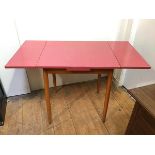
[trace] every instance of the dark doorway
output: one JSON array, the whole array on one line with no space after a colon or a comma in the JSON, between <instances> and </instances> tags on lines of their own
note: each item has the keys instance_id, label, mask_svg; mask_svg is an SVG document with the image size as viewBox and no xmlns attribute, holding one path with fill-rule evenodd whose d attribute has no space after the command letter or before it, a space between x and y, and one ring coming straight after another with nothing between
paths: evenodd
<instances>
[{"instance_id":1,"label":"dark doorway","mask_svg":"<svg viewBox=\"0 0 155 155\"><path fill-rule=\"evenodd\" d=\"M1 82L0 80L0 126L4 125L5 118L6 108L7 101L5 93Z\"/></svg>"}]
</instances>

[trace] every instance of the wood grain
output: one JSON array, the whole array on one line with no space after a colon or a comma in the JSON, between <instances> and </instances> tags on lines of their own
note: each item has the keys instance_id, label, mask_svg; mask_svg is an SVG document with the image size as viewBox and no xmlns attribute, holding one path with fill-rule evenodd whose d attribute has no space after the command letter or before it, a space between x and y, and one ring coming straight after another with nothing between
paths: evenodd
<instances>
[{"instance_id":1,"label":"wood grain","mask_svg":"<svg viewBox=\"0 0 155 155\"><path fill-rule=\"evenodd\" d=\"M155 88L155 84L151 84L153 85L143 86L145 87L140 87L133 89L127 91L136 99L136 103L129 122L126 132L126 134L133 135L155 135L155 94L154 96Z\"/></svg>"},{"instance_id":2,"label":"wood grain","mask_svg":"<svg viewBox=\"0 0 155 155\"><path fill-rule=\"evenodd\" d=\"M5 125L0 128L0 134L25 134L29 135L31 134L35 135L37 134L64 135L79 134L77 135L112 134L124 134L128 122L133 108L134 102L127 93L124 89L115 87L113 85L109 101L109 108L107 114L107 118L105 123L102 122L103 117L103 107L105 92L106 82L106 78L101 78L101 85L99 95L96 91L96 86L97 80L85 82L58 87L57 93L55 93L54 88L50 89L52 104L53 122L50 124L48 123L46 111L46 105L44 99L44 90L35 91L30 94L9 98L10 102L8 102Z\"/></svg>"},{"instance_id":3,"label":"wood grain","mask_svg":"<svg viewBox=\"0 0 155 155\"><path fill-rule=\"evenodd\" d=\"M71 117L68 106L65 100L64 95L64 89L60 89L55 95L54 93L53 100L53 118L54 130L55 134L66 134L64 135L76 134L72 119L71 118Z\"/></svg>"},{"instance_id":4,"label":"wood grain","mask_svg":"<svg viewBox=\"0 0 155 155\"><path fill-rule=\"evenodd\" d=\"M103 122L105 122L106 118L106 116L108 108L110 95L111 87L112 84L113 70L109 70L106 84L106 90L104 102L103 115Z\"/></svg>"},{"instance_id":5,"label":"wood grain","mask_svg":"<svg viewBox=\"0 0 155 155\"><path fill-rule=\"evenodd\" d=\"M51 124L52 120L51 105L50 100L49 85L49 82L48 73L46 69L43 69L43 73L44 83L44 88L45 94L46 106L47 110L48 120L49 124Z\"/></svg>"},{"instance_id":6,"label":"wood grain","mask_svg":"<svg viewBox=\"0 0 155 155\"><path fill-rule=\"evenodd\" d=\"M154 105L155 101L154 103L155 99L155 84L150 85L146 86L133 89L129 90L129 92L136 100L138 102L143 106L144 106L147 111L155 118L155 103Z\"/></svg>"}]
</instances>

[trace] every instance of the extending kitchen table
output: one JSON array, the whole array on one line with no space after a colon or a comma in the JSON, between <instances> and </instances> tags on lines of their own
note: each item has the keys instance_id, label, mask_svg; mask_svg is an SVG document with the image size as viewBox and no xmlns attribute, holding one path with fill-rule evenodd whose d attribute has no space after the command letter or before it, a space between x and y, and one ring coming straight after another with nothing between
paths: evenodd
<instances>
[{"instance_id":1,"label":"extending kitchen table","mask_svg":"<svg viewBox=\"0 0 155 155\"><path fill-rule=\"evenodd\" d=\"M104 103L103 114L103 122L105 122L108 106L112 81L113 73L113 69L149 69L150 67L149 65L142 57L134 48L129 42L125 41L25 41L18 50L15 54L5 66L7 68L39 68L43 69L44 85L45 91L45 95L47 110L48 122L51 123L52 121L52 117L50 100L49 87L49 83L48 74L53 74L53 82L56 87L56 74L75 74L79 73L90 74L98 74L98 80L97 89L99 93L100 83L100 78L102 73L107 73L108 76L106 86L106 90Z\"/></svg>"}]
</instances>

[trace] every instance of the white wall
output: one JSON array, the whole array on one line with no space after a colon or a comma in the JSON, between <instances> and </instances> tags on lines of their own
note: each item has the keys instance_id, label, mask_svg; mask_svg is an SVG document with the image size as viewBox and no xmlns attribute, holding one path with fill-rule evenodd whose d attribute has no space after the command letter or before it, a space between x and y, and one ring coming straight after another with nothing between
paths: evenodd
<instances>
[{"instance_id":1,"label":"white wall","mask_svg":"<svg viewBox=\"0 0 155 155\"><path fill-rule=\"evenodd\" d=\"M29 3L29 1L25 3L20 3L20 7L18 7L16 14L16 23L20 41L21 43L25 40L85 40L123 40L125 31L121 31L126 25L127 20L105 18L105 15L102 3L93 2L89 1L81 1L81 0L74 2L70 0L64 1L56 0L58 1L46 1L46 3L42 0L37 1L37 6L34 1ZM98 76L94 75L57 75L57 85L59 85L77 82L90 80L95 78ZM28 69L27 72L30 84L31 90L34 90L43 88L42 70L36 69ZM50 75L50 86L52 86L52 78Z\"/></svg>"},{"instance_id":2,"label":"white wall","mask_svg":"<svg viewBox=\"0 0 155 155\"><path fill-rule=\"evenodd\" d=\"M137 50L145 59L151 66L151 69L149 70L126 70L123 85L127 88L129 89L155 83L155 19L145 19L147 20L142 20L136 21L136 26L132 28L134 29L131 31L135 34L132 35L131 41L133 44L133 45Z\"/></svg>"},{"instance_id":3,"label":"white wall","mask_svg":"<svg viewBox=\"0 0 155 155\"><path fill-rule=\"evenodd\" d=\"M16 23L16 29L18 34L18 38L21 45L25 40L81 40L124 40L126 31L123 27L126 27L127 20L124 20L111 18L106 5L104 5L103 1L79 0L76 1L72 0L38 0L16 0L12 1L6 0L4 2L4 6L1 8L5 10L4 17L8 10L9 14L9 18L14 20ZM43 88L42 71L38 69L29 70L27 72L31 89L32 90ZM76 82L85 81L96 78L96 75L58 75L58 85ZM6 70L2 70L4 77L4 83L8 86L6 87L7 91L12 88L11 92L16 89L17 83L12 81L8 82L6 76L13 80L17 79L15 75L14 71L18 72L17 71L12 69L8 70L9 74L5 75ZM20 78L22 84L18 83L19 86L24 88L28 91L27 84L26 74L24 70L17 70L24 76ZM7 54L7 58L3 64L11 57L16 50L19 45L17 41L16 33L14 36L16 41L13 43L14 49L8 48L9 54ZM17 91L14 91L14 95L15 94L23 93L19 88ZM50 86L52 86L52 79L50 76ZM15 24L13 23L8 24L8 29L11 24ZM5 44L9 46L6 40ZM25 86L22 85L25 80ZM12 93L8 93L8 95L13 95ZM8 32L8 39L10 35Z\"/></svg>"},{"instance_id":4,"label":"white wall","mask_svg":"<svg viewBox=\"0 0 155 155\"><path fill-rule=\"evenodd\" d=\"M126 25L127 20L115 20L111 19L111 20L108 19L100 20L101 16L99 19L93 19L85 21L85 17L79 16L82 18L77 19L71 23L70 18L71 17L64 16L66 17L65 21L67 22L63 25L63 21L57 21L57 19L53 18L53 20L49 21L43 20L44 24L38 21L33 24L29 27L28 28L26 27L27 23L34 23L30 19L22 21L22 20L17 19L18 32L20 37L22 43L25 39L35 39L56 40L120 40L124 37L122 33L124 33L125 32L119 30ZM95 78L98 76L94 75L82 75L78 74L80 75L58 75L57 78L57 85L59 85L77 82L90 80ZM31 90L35 90L38 89L43 88L42 71L37 69L30 70L30 68L27 72L30 84ZM52 76L50 76L50 86L54 86L52 84ZM78 23L82 23L81 27ZM55 25L62 25L64 26L57 26ZM25 27L21 26L25 24ZM62 17L63 19L64 21L64 17Z\"/></svg>"},{"instance_id":5,"label":"white wall","mask_svg":"<svg viewBox=\"0 0 155 155\"><path fill-rule=\"evenodd\" d=\"M117 39L115 40L125 41L129 41L131 33L133 23L133 19L129 19L127 20L122 20L121 23L120 30L119 28L120 32L117 34L119 35ZM121 82L122 78L121 80L122 76L121 76L123 72L124 74L124 70L120 69L115 69L114 72L113 77L114 75L115 80L116 80L118 85L122 86L122 80Z\"/></svg>"},{"instance_id":6,"label":"white wall","mask_svg":"<svg viewBox=\"0 0 155 155\"><path fill-rule=\"evenodd\" d=\"M85 17L80 16L81 18L77 19L71 23L70 19L71 18L66 16L66 20L65 18L66 23L64 24L63 25L63 21L58 21L54 18L53 20L49 21L44 20L44 24L38 21L33 24L29 27L28 28L26 27L27 23L34 23L30 19L22 21L22 20L17 19L17 23L18 31L20 38L21 42L22 42L26 39L35 39L56 40L121 40L122 36L120 29L125 24L126 20L125 19L122 23L122 20L109 20L103 19L105 20L95 19L96 18L86 21L85 22ZM58 75L57 78L57 85L59 85L77 82L90 80L95 78L98 76L96 75L82 75L78 74L80 75ZM43 88L42 71L43 70L34 69L32 70L28 69L27 72L30 84L31 90L34 90ZM52 84L52 76L50 76L50 86L54 86ZM82 23L83 25L79 27L78 23ZM55 25L62 25L64 26L60 27ZM25 27L21 26L25 24Z\"/></svg>"},{"instance_id":7,"label":"white wall","mask_svg":"<svg viewBox=\"0 0 155 155\"><path fill-rule=\"evenodd\" d=\"M3 13L1 8L0 7L0 78L2 82L7 96L11 96L29 93L30 91L29 85L26 73L24 69L5 69L4 66L19 47L19 43L16 31L14 22L12 18L9 17L11 16L5 16L7 11L6 9Z\"/></svg>"}]
</instances>

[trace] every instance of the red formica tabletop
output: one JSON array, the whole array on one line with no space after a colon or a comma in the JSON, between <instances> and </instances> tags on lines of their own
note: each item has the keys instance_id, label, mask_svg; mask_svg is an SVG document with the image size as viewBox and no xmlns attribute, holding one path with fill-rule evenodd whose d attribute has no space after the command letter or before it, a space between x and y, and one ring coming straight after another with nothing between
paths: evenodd
<instances>
[{"instance_id":1,"label":"red formica tabletop","mask_svg":"<svg viewBox=\"0 0 155 155\"><path fill-rule=\"evenodd\" d=\"M150 66L129 42L125 41L25 41L23 44L5 66L7 68L64 68L68 70L78 70L101 69L112 69L119 68L142 69L146 69L150 68Z\"/></svg>"}]
</instances>

